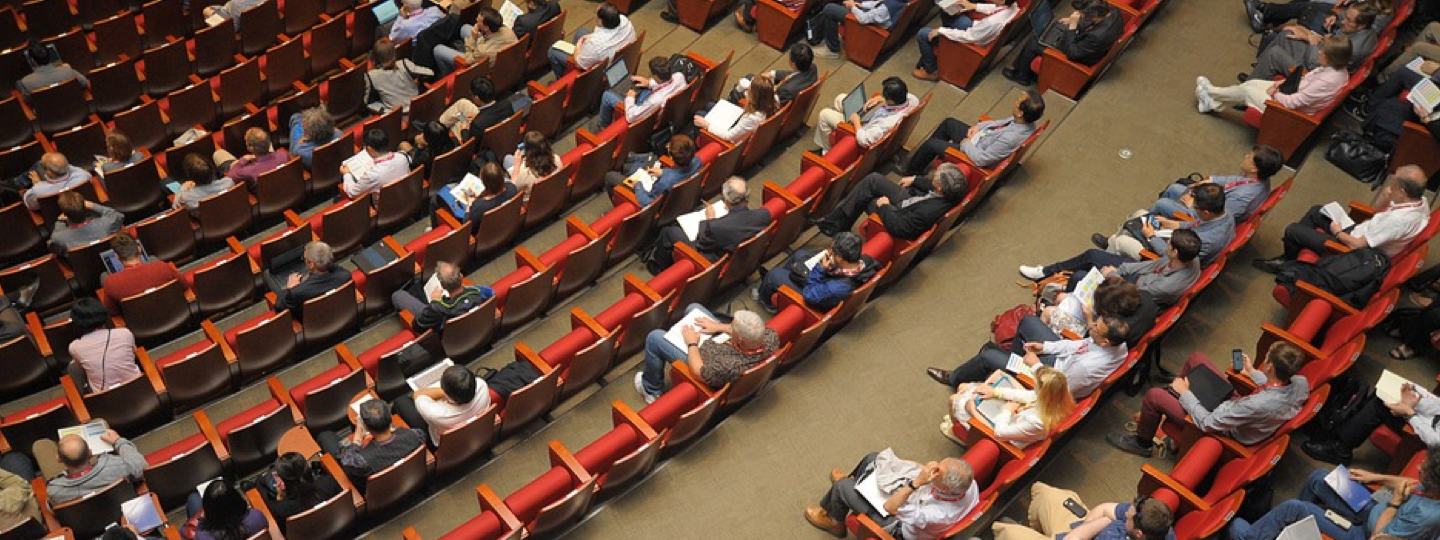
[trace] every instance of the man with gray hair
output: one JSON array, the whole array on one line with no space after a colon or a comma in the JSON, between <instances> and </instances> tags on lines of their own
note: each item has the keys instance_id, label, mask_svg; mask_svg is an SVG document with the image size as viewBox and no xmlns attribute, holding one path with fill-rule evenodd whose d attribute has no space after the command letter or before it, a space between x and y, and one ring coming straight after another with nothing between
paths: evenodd
<instances>
[{"instance_id":1,"label":"man with gray hair","mask_svg":"<svg viewBox=\"0 0 1440 540\"><path fill-rule=\"evenodd\" d=\"M642 372L637 374L634 381L636 389L649 404L659 397L666 389L665 373L668 365L677 360L683 360L687 368L713 390L718 389L739 377L742 373L769 357L779 347L779 337L775 330L767 327L757 313L743 310L736 312L729 324L719 322L717 317L700 304L692 304L686 307L686 317L677 323L682 343L677 345L667 337L667 331L663 329L652 330L647 336L645 343L645 360Z\"/></svg>"},{"instance_id":2,"label":"man with gray hair","mask_svg":"<svg viewBox=\"0 0 1440 540\"><path fill-rule=\"evenodd\" d=\"M30 187L22 196L27 209L39 211L39 197L51 195L80 186L90 180L91 175L83 169L70 164L64 154L57 152L50 152L43 155L39 162L28 172L28 179L15 182Z\"/></svg>"},{"instance_id":3,"label":"man with gray hair","mask_svg":"<svg viewBox=\"0 0 1440 540\"><path fill-rule=\"evenodd\" d=\"M812 222L819 227L820 233L830 236L849 230L862 213L868 212L877 214L888 233L900 239L914 240L941 220L948 211L963 200L967 190L967 184L963 173L955 164L945 163L936 168L933 178L922 176L908 176L895 183L878 173L870 173L827 215Z\"/></svg>"},{"instance_id":4,"label":"man with gray hair","mask_svg":"<svg viewBox=\"0 0 1440 540\"><path fill-rule=\"evenodd\" d=\"M466 286L463 282L464 277L459 268L451 263L442 261L435 264L434 277L439 286L438 290L425 291L426 282L417 277L408 286L392 292L392 301L397 309L407 312L413 317L412 330L418 334L426 330L442 328L448 319L467 313L494 295L493 288L482 286Z\"/></svg>"},{"instance_id":5,"label":"man with gray hair","mask_svg":"<svg viewBox=\"0 0 1440 540\"><path fill-rule=\"evenodd\" d=\"M425 7L422 0L401 0L398 17L394 21L388 36L389 40L394 43L400 43L413 38L422 31L430 27L442 19L445 15L439 7L433 5Z\"/></svg>"},{"instance_id":6,"label":"man with gray hair","mask_svg":"<svg viewBox=\"0 0 1440 540\"><path fill-rule=\"evenodd\" d=\"M1323 256L1331 253L1324 245L1333 240L1352 249L1375 248L1394 258L1428 226L1430 209L1424 194L1427 178L1422 169L1414 165L1405 165L1396 169L1378 195L1374 205L1375 213L1368 219L1344 228L1324 212L1324 205L1313 206L1300 220L1286 227L1283 237L1284 250L1281 256L1269 259L1256 259L1252 262L1257 268L1272 273L1276 273L1284 262L1295 260L1302 249L1308 249Z\"/></svg>"},{"instance_id":7,"label":"man with gray hair","mask_svg":"<svg viewBox=\"0 0 1440 540\"><path fill-rule=\"evenodd\" d=\"M922 464L898 458L888 449L882 452L868 454L848 475L839 469L832 469L829 476L832 485L818 505L809 505L804 512L806 520L812 525L843 539L846 535L845 519L850 514L865 514L897 537L909 540L933 540L940 537L945 530L957 523L976 506L979 499L979 490L971 468L963 459L947 458ZM876 476L878 490L887 497L882 506L887 515L882 515L855 486L872 475Z\"/></svg>"},{"instance_id":8,"label":"man with gray hair","mask_svg":"<svg viewBox=\"0 0 1440 540\"><path fill-rule=\"evenodd\" d=\"M303 254L305 273L291 273L283 284L268 269L261 275L264 281L277 298L273 307L275 312L290 310L297 321L302 320L301 310L307 301L321 296L351 281L351 273L335 264L333 249L324 242L314 241L304 247ZM282 261L272 262L272 267L283 266Z\"/></svg>"},{"instance_id":9,"label":"man with gray hair","mask_svg":"<svg viewBox=\"0 0 1440 540\"><path fill-rule=\"evenodd\" d=\"M346 474L357 489L363 491L368 478L398 462L425 443L425 435L417 429L411 428L396 429L393 425L391 409L387 403L378 399L371 399L360 403L353 432L350 437L343 440L333 431L323 431L316 435L317 445L326 453L336 457Z\"/></svg>"},{"instance_id":10,"label":"man with gray hair","mask_svg":"<svg viewBox=\"0 0 1440 540\"><path fill-rule=\"evenodd\" d=\"M675 223L660 229L656 240L644 256L648 270L653 274L658 274L674 263L673 255L675 243L683 243L692 247L701 255L713 262L734 251L738 245L753 237L769 225L771 218L769 211L763 208L749 208L748 184L741 177L730 177L722 186L721 202L711 203L689 217L683 216ZM688 229L681 224L702 216L697 226Z\"/></svg>"}]
</instances>

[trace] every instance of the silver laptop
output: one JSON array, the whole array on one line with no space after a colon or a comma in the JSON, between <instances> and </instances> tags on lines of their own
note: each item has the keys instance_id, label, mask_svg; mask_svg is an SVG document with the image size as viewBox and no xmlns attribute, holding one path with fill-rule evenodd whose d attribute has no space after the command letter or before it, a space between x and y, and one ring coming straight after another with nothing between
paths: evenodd
<instances>
[{"instance_id":1,"label":"silver laptop","mask_svg":"<svg viewBox=\"0 0 1440 540\"><path fill-rule=\"evenodd\" d=\"M848 93L842 103L844 118L849 119L852 115L862 111L867 100L863 81L855 89Z\"/></svg>"}]
</instances>

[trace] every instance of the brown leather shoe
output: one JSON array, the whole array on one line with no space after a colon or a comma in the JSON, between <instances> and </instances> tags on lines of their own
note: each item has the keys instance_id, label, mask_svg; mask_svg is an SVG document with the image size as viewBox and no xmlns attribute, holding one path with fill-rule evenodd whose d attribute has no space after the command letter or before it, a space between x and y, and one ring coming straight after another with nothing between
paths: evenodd
<instances>
[{"instance_id":1,"label":"brown leather shoe","mask_svg":"<svg viewBox=\"0 0 1440 540\"><path fill-rule=\"evenodd\" d=\"M829 477L832 483L836 483L847 476L848 476L845 472L837 468L830 470Z\"/></svg>"},{"instance_id":2,"label":"brown leather shoe","mask_svg":"<svg viewBox=\"0 0 1440 540\"><path fill-rule=\"evenodd\" d=\"M804 515L807 521L813 526L829 533L839 538L846 538L846 530L843 522L838 522L817 505L811 505L806 508Z\"/></svg>"},{"instance_id":3,"label":"brown leather shoe","mask_svg":"<svg viewBox=\"0 0 1440 540\"><path fill-rule=\"evenodd\" d=\"M746 32L753 32L754 28L746 23L742 14L741 11L737 10L734 15L734 18L739 28Z\"/></svg>"},{"instance_id":4,"label":"brown leather shoe","mask_svg":"<svg viewBox=\"0 0 1440 540\"><path fill-rule=\"evenodd\" d=\"M919 68L912 70L912 76L918 79L926 81L938 81L940 78L938 73L932 73Z\"/></svg>"}]
</instances>

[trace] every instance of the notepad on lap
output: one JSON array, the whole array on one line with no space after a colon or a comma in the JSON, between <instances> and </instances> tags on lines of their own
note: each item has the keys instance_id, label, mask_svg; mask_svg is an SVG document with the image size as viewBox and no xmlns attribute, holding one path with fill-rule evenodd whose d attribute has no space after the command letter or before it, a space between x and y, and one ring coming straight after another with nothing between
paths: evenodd
<instances>
[{"instance_id":1,"label":"notepad on lap","mask_svg":"<svg viewBox=\"0 0 1440 540\"><path fill-rule=\"evenodd\" d=\"M368 170L374 166L374 161L367 151L362 150L353 156L345 160L343 164L352 176L357 178L365 175Z\"/></svg>"},{"instance_id":2,"label":"notepad on lap","mask_svg":"<svg viewBox=\"0 0 1440 540\"><path fill-rule=\"evenodd\" d=\"M1322 207L1322 213L1328 217L1334 222L1340 224L1342 229L1347 229L1353 226L1355 222L1338 202L1333 201Z\"/></svg>"},{"instance_id":3,"label":"notepad on lap","mask_svg":"<svg viewBox=\"0 0 1440 540\"><path fill-rule=\"evenodd\" d=\"M700 222L706 219L704 209L702 209L681 215L676 218L676 222L691 242L697 241ZM716 201L710 205L714 210L715 218L719 218L728 214L728 207L721 201Z\"/></svg>"},{"instance_id":4,"label":"notepad on lap","mask_svg":"<svg viewBox=\"0 0 1440 540\"><path fill-rule=\"evenodd\" d=\"M1390 404L1399 403L1401 399L1403 386L1407 384L1413 384L1408 380L1387 369L1382 374L1375 387L1376 396L1384 402Z\"/></svg>"},{"instance_id":5,"label":"notepad on lap","mask_svg":"<svg viewBox=\"0 0 1440 540\"><path fill-rule=\"evenodd\" d=\"M983 418L993 425L997 425L1008 421L1008 416L1013 413L1006 406L1010 401L998 398L982 399L977 396L976 401L976 408ZM1013 389L1021 387L1010 375L1002 375L996 381L988 383L991 387L999 389Z\"/></svg>"},{"instance_id":6,"label":"notepad on lap","mask_svg":"<svg viewBox=\"0 0 1440 540\"><path fill-rule=\"evenodd\" d=\"M121 504L122 513L126 522L142 533L154 530L160 527L163 521L149 493L124 502Z\"/></svg>"},{"instance_id":7,"label":"notepad on lap","mask_svg":"<svg viewBox=\"0 0 1440 540\"><path fill-rule=\"evenodd\" d=\"M358 417L360 413L360 405L368 401L376 399L373 395L367 394L351 404L350 407Z\"/></svg>"},{"instance_id":8,"label":"notepad on lap","mask_svg":"<svg viewBox=\"0 0 1440 540\"><path fill-rule=\"evenodd\" d=\"M629 180L632 186L638 186L648 193L652 190L656 179L646 168L640 168L630 175Z\"/></svg>"},{"instance_id":9,"label":"notepad on lap","mask_svg":"<svg viewBox=\"0 0 1440 540\"><path fill-rule=\"evenodd\" d=\"M1319 530L1317 521L1315 515L1310 515L1299 521L1289 525L1282 530L1275 540L1319 540L1322 538Z\"/></svg>"},{"instance_id":10,"label":"notepad on lap","mask_svg":"<svg viewBox=\"0 0 1440 540\"><path fill-rule=\"evenodd\" d=\"M502 17L504 26L509 27L514 27L514 22L523 12L520 7L509 0L506 0L499 10Z\"/></svg>"},{"instance_id":11,"label":"notepad on lap","mask_svg":"<svg viewBox=\"0 0 1440 540\"><path fill-rule=\"evenodd\" d=\"M228 19L218 14L213 14L205 18L205 23L209 26L216 26L223 23Z\"/></svg>"},{"instance_id":12,"label":"notepad on lap","mask_svg":"<svg viewBox=\"0 0 1440 540\"><path fill-rule=\"evenodd\" d=\"M937 0L936 5L942 9L949 15L958 15L964 11L958 0Z\"/></svg>"},{"instance_id":13,"label":"notepad on lap","mask_svg":"<svg viewBox=\"0 0 1440 540\"><path fill-rule=\"evenodd\" d=\"M1358 482L1351 478L1351 474L1348 468L1343 465L1340 465L1325 477L1325 483L1333 489L1336 494L1340 496L1353 511L1360 512L1371 500L1371 492Z\"/></svg>"},{"instance_id":14,"label":"notepad on lap","mask_svg":"<svg viewBox=\"0 0 1440 540\"><path fill-rule=\"evenodd\" d=\"M438 387L441 377L446 369L455 365L451 359L446 358L428 368L416 375L407 379L407 385L414 391L418 391L425 388Z\"/></svg>"},{"instance_id":15,"label":"notepad on lap","mask_svg":"<svg viewBox=\"0 0 1440 540\"><path fill-rule=\"evenodd\" d=\"M220 480L222 478L218 477L199 483L196 488L196 490L203 498L206 488L212 483Z\"/></svg>"},{"instance_id":16,"label":"notepad on lap","mask_svg":"<svg viewBox=\"0 0 1440 540\"><path fill-rule=\"evenodd\" d=\"M424 287L424 291L426 295L426 299L427 303L431 298L439 298L443 296L444 290L439 281L438 277L438 273L434 273L426 283Z\"/></svg>"},{"instance_id":17,"label":"notepad on lap","mask_svg":"<svg viewBox=\"0 0 1440 540\"><path fill-rule=\"evenodd\" d=\"M58 429L58 438L63 438L73 434L85 440L92 454L99 454L114 451L114 447L100 438L110 429L104 419L96 419L85 424Z\"/></svg>"},{"instance_id":18,"label":"notepad on lap","mask_svg":"<svg viewBox=\"0 0 1440 540\"><path fill-rule=\"evenodd\" d=\"M855 488L875 510L885 517L890 515L888 511L884 508L888 496L879 490L878 480L878 476L872 472L856 483Z\"/></svg>"},{"instance_id":19,"label":"notepad on lap","mask_svg":"<svg viewBox=\"0 0 1440 540\"><path fill-rule=\"evenodd\" d=\"M575 45L567 41L561 40L555 42L551 47L555 49L570 55L574 55L575 49Z\"/></svg>"},{"instance_id":20,"label":"notepad on lap","mask_svg":"<svg viewBox=\"0 0 1440 540\"><path fill-rule=\"evenodd\" d=\"M1024 362L1024 356L1012 353L1004 369L1013 373L1022 374L1032 378L1034 377L1034 368Z\"/></svg>"},{"instance_id":21,"label":"notepad on lap","mask_svg":"<svg viewBox=\"0 0 1440 540\"><path fill-rule=\"evenodd\" d=\"M714 107L708 112L704 118L711 127L712 130L719 126L727 129L735 125L744 113L742 108L728 101L717 101Z\"/></svg>"},{"instance_id":22,"label":"notepad on lap","mask_svg":"<svg viewBox=\"0 0 1440 540\"><path fill-rule=\"evenodd\" d=\"M665 335L666 340L676 347L683 351L688 349L682 335L682 328L688 325L693 327L698 331L699 329L695 322L698 318L706 316L701 311L691 311L667 331ZM728 341L729 336L725 334L719 334L709 335L701 333L700 338L700 344L713 340L719 343L724 343Z\"/></svg>"},{"instance_id":23,"label":"notepad on lap","mask_svg":"<svg viewBox=\"0 0 1440 540\"><path fill-rule=\"evenodd\" d=\"M1429 78L1424 78L1411 89L1407 98L1410 102L1417 105L1425 111L1434 111L1440 103L1440 86L1437 86L1433 80Z\"/></svg>"}]
</instances>

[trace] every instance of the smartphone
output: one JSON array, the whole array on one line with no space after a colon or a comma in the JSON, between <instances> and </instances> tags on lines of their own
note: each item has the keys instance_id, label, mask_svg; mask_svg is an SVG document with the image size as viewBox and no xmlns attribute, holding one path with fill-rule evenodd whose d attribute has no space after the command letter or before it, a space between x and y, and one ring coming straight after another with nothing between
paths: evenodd
<instances>
[{"instance_id":1,"label":"smartphone","mask_svg":"<svg viewBox=\"0 0 1440 540\"><path fill-rule=\"evenodd\" d=\"M1068 510L1078 518L1083 518L1089 513L1079 502L1072 498L1068 498L1062 503L1067 510Z\"/></svg>"},{"instance_id":2,"label":"smartphone","mask_svg":"<svg viewBox=\"0 0 1440 540\"><path fill-rule=\"evenodd\" d=\"M1243 356L1242 349L1237 348L1232 350L1232 362L1234 371L1238 372L1242 372L1244 367Z\"/></svg>"}]
</instances>

